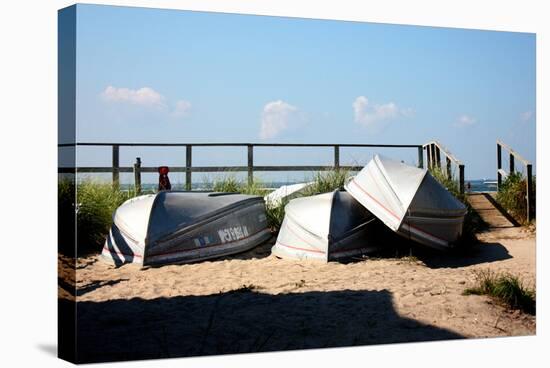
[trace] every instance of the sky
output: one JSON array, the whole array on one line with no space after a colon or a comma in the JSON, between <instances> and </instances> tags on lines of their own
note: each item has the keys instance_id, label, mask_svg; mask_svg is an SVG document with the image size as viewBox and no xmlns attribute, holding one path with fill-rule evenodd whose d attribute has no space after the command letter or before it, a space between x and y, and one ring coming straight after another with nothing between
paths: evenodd
<instances>
[{"instance_id":1,"label":"sky","mask_svg":"<svg viewBox=\"0 0 550 368\"><path fill-rule=\"evenodd\" d=\"M78 4L77 8L76 89L76 138L78 142L169 142L173 143L220 142L418 144L438 140L466 165L466 179L494 178L496 174L496 140L501 139L535 164L535 80L535 34L273 17ZM330 165L334 156L330 149L261 149L255 151L255 165ZM185 165L185 149L121 148L121 165L130 166L139 155L144 166ZM200 148L193 152L193 165L245 165L246 149ZM341 164L365 164L377 152L415 165L418 156L415 149L381 149L343 149L340 155ZM110 150L105 148L81 148L76 160L81 167L110 165ZM304 173L265 174L265 176L286 175L282 180L299 179ZM175 180L183 180L183 175L175 176Z\"/></svg>"}]
</instances>

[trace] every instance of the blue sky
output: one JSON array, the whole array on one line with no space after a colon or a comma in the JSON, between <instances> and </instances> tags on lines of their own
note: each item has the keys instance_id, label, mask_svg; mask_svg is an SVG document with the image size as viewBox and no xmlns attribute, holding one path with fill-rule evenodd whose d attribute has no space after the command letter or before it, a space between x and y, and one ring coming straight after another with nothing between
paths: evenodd
<instances>
[{"instance_id":1,"label":"blue sky","mask_svg":"<svg viewBox=\"0 0 550 368\"><path fill-rule=\"evenodd\" d=\"M143 141L148 142L250 142L419 144L434 139L439 140L466 164L466 178L495 178L495 139L502 139L531 161L535 161L535 36L531 34L272 17L87 5L77 5L77 142ZM258 165L297 164L331 164L331 150L263 150L256 151L255 160ZM185 150L163 149L122 149L121 164L128 165L139 155L146 167L163 164L184 166ZM201 149L194 154L194 165L243 165L246 160L246 150L232 149L225 150ZM365 164L376 151L412 163L417 159L415 150L347 150L341 152L341 162ZM88 149L79 150L78 164L100 166L111 162L108 149Z\"/></svg>"}]
</instances>

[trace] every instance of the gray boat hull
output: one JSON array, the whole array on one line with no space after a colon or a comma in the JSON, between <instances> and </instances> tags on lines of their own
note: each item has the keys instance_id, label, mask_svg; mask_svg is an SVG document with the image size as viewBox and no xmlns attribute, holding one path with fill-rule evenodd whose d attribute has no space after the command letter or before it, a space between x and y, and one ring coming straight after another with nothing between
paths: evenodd
<instances>
[{"instance_id":1,"label":"gray boat hull","mask_svg":"<svg viewBox=\"0 0 550 368\"><path fill-rule=\"evenodd\" d=\"M119 214L114 216L114 222L102 253L104 257L117 265L128 263L140 263L146 266L157 266L167 264L176 264L200 261L237 253L249 250L269 239L272 235L267 225L264 202L261 197L230 194L171 192L161 192L152 201L150 206L130 203L126 206L134 206L138 211L146 212L149 207L149 214L136 213L130 208L122 208ZM141 231L136 230L136 224L143 225L147 221L147 229L145 238L140 238ZM148 220L141 216L149 215Z\"/></svg>"}]
</instances>

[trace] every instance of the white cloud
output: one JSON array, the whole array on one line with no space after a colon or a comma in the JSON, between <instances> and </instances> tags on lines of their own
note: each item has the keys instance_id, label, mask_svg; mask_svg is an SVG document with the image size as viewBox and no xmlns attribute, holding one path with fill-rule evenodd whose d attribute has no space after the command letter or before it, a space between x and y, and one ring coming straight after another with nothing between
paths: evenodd
<instances>
[{"instance_id":1,"label":"white cloud","mask_svg":"<svg viewBox=\"0 0 550 368\"><path fill-rule=\"evenodd\" d=\"M111 102L119 102L151 107L165 107L164 98L161 94L149 87L143 87L137 90L126 88L120 88L109 86L101 93L101 97L106 101Z\"/></svg>"},{"instance_id":2,"label":"white cloud","mask_svg":"<svg viewBox=\"0 0 550 368\"><path fill-rule=\"evenodd\" d=\"M271 101L265 105L262 112L260 136L261 139L267 139L275 137L288 128L291 123L293 116L296 112L297 108L281 100Z\"/></svg>"},{"instance_id":3,"label":"white cloud","mask_svg":"<svg viewBox=\"0 0 550 368\"><path fill-rule=\"evenodd\" d=\"M355 122L367 127L372 126L379 122L390 120L402 116L408 117L413 116L414 112L411 108L405 109L401 109L393 102L382 104L371 104L366 96L360 96L355 99L352 105L353 106Z\"/></svg>"},{"instance_id":4,"label":"white cloud","mask_svg":"<svg viewBox=\"0 0 550 368\"><path fill-rule=\"evenodd\" d=\"M464 127L471 126L477 123L477 119L468 115L465 115L465 114L458 117L454 124L455 127L460 127L458 128Z\"/></svg>"},{"instance_id":5,"label":"white cloud","mask_svg":"<svg viewBox=\"0 0 550 368\"><path fill-rule=\"evenodd\" d=\"M177 101L174 108L171 114L175 117L186 117L189 113L191 109L192 106L190 102L186 100L181 100Z\"/></svg>"},{"instance_id":6,"label":"white cloud","mask_svg":"<svg viewBox=\"0 0 550 368\"><path fill-rule=\"evenodd\" d=\"M527 111L520 114L520 121L524 123L528 122L533 116L533 111Z\"/></svg>"}]
</instances>

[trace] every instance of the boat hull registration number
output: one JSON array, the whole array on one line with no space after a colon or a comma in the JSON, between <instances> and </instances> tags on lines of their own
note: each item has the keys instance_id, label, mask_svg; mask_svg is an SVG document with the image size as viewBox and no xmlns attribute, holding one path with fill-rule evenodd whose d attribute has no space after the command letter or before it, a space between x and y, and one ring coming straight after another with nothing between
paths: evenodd
<instances>
[{"instance_id":1,"label":"boat hull registration number","mask_svg":"<svg viewBox=\"0 0 550 368\"><path fill-rule=\"evenodd\" d=\"M248 230L246 226L234 226L236 227L232 227L224 229L218 230L218 233L220 238L223 244L224 243L243 239L249 236L249 234Z\"/></svg>"}]
</instances>

